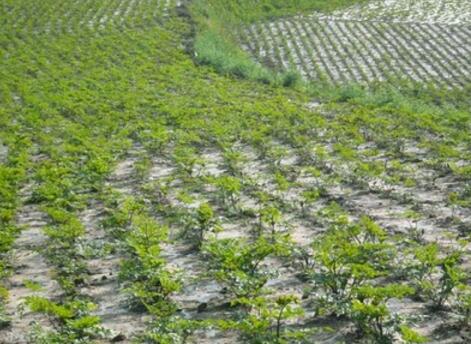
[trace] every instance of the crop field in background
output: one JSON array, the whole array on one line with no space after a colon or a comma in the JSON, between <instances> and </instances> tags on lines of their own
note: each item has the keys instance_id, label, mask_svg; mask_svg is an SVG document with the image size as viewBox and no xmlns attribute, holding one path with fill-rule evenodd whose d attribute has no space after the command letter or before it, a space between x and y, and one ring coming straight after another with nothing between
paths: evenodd
<instances>
[{"instance_id":1,"label":"crop field in background","mask_svg":"<svg viewBox=\"0 0 471 344\"><path fill-rule=\"evenodd\" d=\"M93 32L98 29L102 29L112 26L120 27L138 25L151 25L154 21L167 15L170 8L174 8L177 2L173 0L114 0L92 1L88 0L80 1L70 0L58 1L53 4L48 1L5 0L1 3L2 27L10 28L16 32L32 32L36 33L47 32L63 32L72 33L77 30L89 29Z\"/></svg>"},{"instance_id":2,"label":"crop field in background","mask_svg":"<svg viewBox=\"0 0 471 344\"><path fill-rule=\"evenodd\" d=\"M344 10L338 10L328 15L317 14L280 19L270 22L259 22L241 31L240 41L244 49L264 65L279 70L295 70L308 80L326 80L335 84L356 83L370 84L375 81L405 80L447 87L459 87L470 83L471 74L471 4L460 1L398 1L373 1L363 5L357 5Z\"/></svg>"},{"instance_id":3,"label":"crop field in background","mask_svg":"<svg viewBox=\"0 0 471 344\"><path fill-rule=\"evenodd\" d=\"M365 4L352 6L349 8L335 11L328 15L339 19L362 20L380 20L398 22L439 23L453 25L471 25L471 3L467 1L457 0L379 0L377 1L371 1Z\"/></svg>"},{"instance_id":4,"label":"crop field in background","mask_svg":"<svg viewBox=\"0 0 471 344\"><path fill-rule=\"evenodd\" d=\"M0 344L106 344L110 343L177 344L296 344L335 343L382 344L403 343L468 344L471 340L471 112L467 90L441 91L383 89L331 88L329 97L314 96L308 89L258 82L217 72L215 67L201 65L190 47L201 28L196 15L183 2L158 0L55 1L7 0L0 7L0 263ZM467 25L413 23L414 30L399 21L331 20L320 14L253 24L242 36L253 51L265 51L265 62L275 68L306 67L306 76L341 82L387 80L391 71L421 81L439 81L449 86L464 86L469 79L464 62L469 51ZM411 45L408 35L421 36L430 55L419 49L408 52L410 58L390 61L381 54L403 54L392 42ZM352 44L350 62L341 59L339 37L347 33ZM323 64L307 63L308 47L322 52ZM276 0L273 13L283 13L282 1ZM353 32L360 32L370 39L359 39Z\"/></svg>"}]
</instances>

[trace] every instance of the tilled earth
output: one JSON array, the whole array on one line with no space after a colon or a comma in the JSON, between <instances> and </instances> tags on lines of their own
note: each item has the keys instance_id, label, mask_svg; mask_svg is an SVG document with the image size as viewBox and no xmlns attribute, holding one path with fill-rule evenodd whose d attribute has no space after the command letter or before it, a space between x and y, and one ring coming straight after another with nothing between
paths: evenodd
<instances>
[{"instance_id":1,"label":"tilled earth","mask_svg":"<svg viewBox=\"0 0 471 344\"><path fill-rule=\"evenodd\" d=\"M343 84L351 82L370 83L377 81L405 80L422 83L429 83L447 87L459 87L469 83L471 75L471 12L469 5L451 1L397 1L373 1L365 5L334 12L332 15L320 15L316 14L282 19L271 22L256 23L241 32L240 39L243 48L263 64L282 70L296 70L307 79L317 80L322 79L338 84Z\"/></svg>"}]
</instances>

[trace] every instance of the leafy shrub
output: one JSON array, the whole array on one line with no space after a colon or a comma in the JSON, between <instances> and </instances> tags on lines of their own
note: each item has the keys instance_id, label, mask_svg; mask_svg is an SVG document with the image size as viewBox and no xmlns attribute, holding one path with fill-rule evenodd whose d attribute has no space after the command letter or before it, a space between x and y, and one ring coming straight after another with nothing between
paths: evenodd
<instances>
[{"instance_id":1,"label":"leafy shrub","mask_svg":"<svg viewBox=\"0 0 471 344\"><path fill-rule=\"evenodd\" d=\"M210 242L204 246L204 252L209 256L212 269L212 273L216 279L226 287L231 294L237 298L243 297L247 298L258 295L272 274L268 270L260 268L262 263L267 257L274 255L285 255L289 253L289 249L286 240L281 238L275 242L271 242L263 237L259 237L255 242L248 244L241 240L231 239L215 240Z\"/></svg>"},{"instance_id":2,"label":"leafy shrub","mask_svg":"<svg viewBox=\"0 0 471 344\"><path fill-rule=\"evenodd\" d=\"M210 182L216 186L221 200L224 205L227 206L235 207L238 197L241 191L242 186L241 182L238 178L231 176L222 176L216 177L211 179Z\"/></svg>"},{"instance_id":3,"label":"leafy shrub","mask_svg":"<svg viewBox=\"0 0 471 344\"><path fill-rule=\"evenodd\" d=\"M302 331L290 330L283 330L283 321L285 320L298 318L304 314L303 308L299 306L300 300L296 295L283 295L272 299L268 297L260 296L252 298L238 298L237 303L248 307L248 313L236 326L243 334L244 338L253 343L288 343L287 337L293 338L295 335L299 341L303 336Z\"/></svg>"},{"instance_id":4,"label":"leafy shrub","mask_svg":"<svg viewBox=\"0 0 471 344\"><path fill-rule=\"evenodd\" d=\"M460 285L465 276L458 265L461 254L457 251L451 253L442 258L439 255L439 248L437 244L429 244L425 246L415 248L413 253L414 259L408 269L411 280L417 291L417 296L423 298L432 302L432 306L438 308L442 308L451 295Z\"/></svg>"},{"instance_id":5,"label":"leafy shrub","mask_svg":"<svg viewBox=\"0 0 471 344\"><path fill-rule=\"evenodd\" d=\"M367 217L363 217L358 223L335 225L324 235L319 238L312 244L313 260L310 270L306 272L316 287L321 288L325 294L325 301L333 307L333 311L338 314L345 314L345 308L355 296L360 287L369 281L388 274L389 268L389 263L395 255L395 251L391 245L385 242L386 234L380 227Z\"/></svg>"},{"instance_id":6,"label":"leafy shrub","mask_svg":"<svg viewBox=\"0 0 471 344\"><path fill-rule=\"evenodd\" d=\"M400 323L400 319L396 316L391 315L386 305L387 301L392 298L402 299L405 296L413 294L414 289L408 286L395 284L391 284L386 286L374 286L370 284L366 284L355 289L355 299L353 299L350 307L349 314L360 332L361 336L371 337L375 339L377 343L392 343L394 334L397 328Z\"/></svg>"},{"instance_id":7,"label":"leafy shrub","mask_svg":"<svg viewBox=\"0 0 471 344\"><path fill-rule=\"evenodd\" d=\"M63 304L59 304L38 296L28 296L25 300L25 304L30 308L32 312L45 314L54 325L54 330L44 330L39 327L33 335L35 342L43 344L50 343L88 343L95 338L104 337L108 332L100 326L100 321L99 317L88 314L96 307L91 303L79 300L71 301Z\"/></svg>"},{"instance_id":8,"label":"leafy shrub","mask_svg":"<svg viewBox=\"0 0 471 344\"><path fill-rule=\"evenodd\" d=\"M127 240L131 254L131 258L123 262L119 276L122 281L126 291L129 295L131 301L134 306L144 306L147 310L153 314L161 316L170 316L175 310L175 305L169 300L169 296L180 289L181 285L174 272L167 270L165 266L165 260L160 257L161 250L160 243L167 239L167 228L159 225L152 219L142 214L133 217L132 225Z\"/></svg>"}]
</instances>

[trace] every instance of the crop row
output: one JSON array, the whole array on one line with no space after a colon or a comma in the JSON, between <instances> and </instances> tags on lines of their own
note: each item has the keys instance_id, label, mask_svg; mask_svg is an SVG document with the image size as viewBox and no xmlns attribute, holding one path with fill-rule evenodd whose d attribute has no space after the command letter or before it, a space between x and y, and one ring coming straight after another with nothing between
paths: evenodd
<instances>
[{"instance_id":1,"label":"crop row","mask_svg":"<svg viewBox=\"0 0 471 344\"><path fill-rule=\"evenodd\" d=\"M336 11L330 15L338 19L353 20L380 20L400 22L413 22L432 23L455 24L471 24L471 3L467 1L455 0L417 0L413 1L405 0L379 0L377 1L371 1L365 4L352 6L349 8Z\"/></svg>"},{"instance_id":2,"label":"crop row","mask_svg":"<svg viewBox=\"0 0 471 344\"><path fill-rule=\"evenodd\" d=\"M38 33L43 32L67 32L71 33L83 29L103 29L107 27L150 25L160 18L168 16L169 12L177 3L172 0L116 0L94 1L42 1L34 2L26 1L4 2L0 8L4 27L11 27L11 31L26 31Z\"/></svg>"},{"instance_id":3,"label":"crop row","mask_svg":"<svg viewBox=\"0 0 471 344\"><path fill-rule=\"evenodd\" d=\"M441 273L433 264L438 261L436 244L428 244L423 250L418 247L429 242L439 242L444 252L456 246L447 240L451 227L443 228L437 219L448 216L440 213L450 206L434 200L436 186L445 195L462 182L447 180L447 191L437 184L430 189L412 185L426 181L416 180L408 174L420 168L413 163L388 167L384 176L375 162L380 156L369 159L366 150L363 162L356 161L355 154L364 155L337 144L332 154L344 155L340 160L330 158L330 153L318 147L312 150L305 147L294 149L279 142L250 141L250 146L226 143L222 152L217 147L193 149L174 136L175 150L164 150L148 161L146 170L139 168L144 183L141 188L145 198L144 204L150 204L157 223L168 223L172 240L159 250L171 265L180 271L181 289L170 298L177 302L182 316L197 327L205 327L203 319L217 325L216 319L228 321L224 326L239 330L251 339L275 335L267 331L275 321L271 318L251 318L242 325L231 321L231 313L239 314L245 310L238 305L221 314L219 309L228 301L247 306L254 311L275 311L281 299L263 295L269 291L271 295L282 295L296 313L289 315L282 313L283 322L292 318L303 321L303 310L310 312L309 301L300 302L300 296L318 282L309 279L316 275L320 280L342 277L317 272L317 268L328 269L320 263L322 250L337 250L329 240L344 240L340 234L347 218L356 218L365 213L371 215L380 223L388 227L388 234L396 233L396 238L405 252L414 252L413 256L429 255L432 260L423 263L437 273ZM373 180L382 185L399 183L402 178L419 197L411 199L407 190L403 193L374 187ZM388 235L369 219L363 218L359 223L379 230L375 235ZM439 302L447 302L450 295L440 301L441 294L424 289L424 293ZM137 212L120 208L121 218L135 217ZM428 285L430 276L422 278L417 275L409 280ZM431 211L439 216L430 223L427 202L433 205ZM365 246L379 244L384 245L383 239L376 238L371 242L366 238ZM356 293L355 288L330 285L347 293ZM254 326L257 320L264 320L264 332ZM411 258L401 255L396 256L403 264ZM396 266L393 270L405 272L409 268ZM343 198L342 206L329 201ZM291 330L281 329L282 336L287 336ZM348 258L340 256L347 253L339 249L340 261ZM431 158L436 154L431 151L425 154ZM402 177L394 177L388 173L399 173ZM450 254L450 264L454 264L454 255ZM311 246L310 241L323 243ZM355 178L347 172L356 171ZM458 205L454 216L461 212ZM387 295L392 290L383 289ZM404 286L393 285L400 290ZM217 292L223 286L225 292ZM378 254L387 253L379 249ZM443 214L451 214L447 209Z\"/></svg>"},{"instance_id":4,"label":"crop row","mask_svg":"<svg viewBox=\"0 0 471 344\"><path fill-rule=\"evenodd\" d=\"M471 69L469 63L471 52L470 28L465 26L461 27L431 24L392 23L296 17L269 23L258 23L244 30L240 36L243 47L261 62L276 68L296 70L309 79L325 79L335 83L350 82L366 83L396 79L405 79L417 82L427 82L456 87L469 82L471 78Z\"/></svg>"},{"instance_id":5,"label":"crop row","mask_svg":"<svg viewBox=\"0 0 471 344\"><path fill-rule=\"evenodd\" d=\"M371 341L396 338L399 332L410 343L424 340L404 325L410 323L404 303L415 305L412 314L425 317L416 324L428 336L429 322L446 319L447 337L469 336L471 307L469 284L469 224L471 204L471 156L470 119L466 112L447 107L446 116L437 108L391 108L394 101L381 108L323 105L316 111L309 110L302 95L214 74L209 68L195 65L180 46L191 26L167 20L168 27L151 26L147 31L123 26L123 30L99 30L95 36L85 30L64 35L5 32L0 35L1 65L0 158L0 223L2 227L0 273L0 336L11 342L56 343L95 343L125 341L147 343L287 342L304 339L307 343L330 336L311 324L320 321L351 337L351 324L357 336ZM441 308L440 314L423 306Z\"/></svg>"}]
</instances>

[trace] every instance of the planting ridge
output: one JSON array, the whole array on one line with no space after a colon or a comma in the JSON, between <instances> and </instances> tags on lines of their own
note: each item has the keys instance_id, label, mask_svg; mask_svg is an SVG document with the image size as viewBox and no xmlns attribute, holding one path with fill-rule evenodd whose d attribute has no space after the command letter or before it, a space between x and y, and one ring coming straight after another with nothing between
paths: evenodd
<instances>
[{"instance_id":1,"label":"planting ridge","mask_svg":"<svg viewBox=\"0 0 471 344\"><path fill-rule=\"evenodd\" d=\"M436 22L430 23L426 20L414 22L408 20L418 20L412 12L408 18L396 17L390 13L373 10L378 3L374 2L370 5L372 14L378 12L378 16L369 15L358 6L343 12L336 12L331 16L319 15L301 16L283 19L272 22L259 22L243 30L239 36L243 49L264 65L280 70L296 70L305 78L311 80L326 80L336 84L356 82L366 84L378 81L406 80L421 83L429 83L447 87L461 87L471 81L471 28L466 4L461 15L453 17L458 25L449 25L451 14L444 14Z\"/></svg>"}]
</instances>

